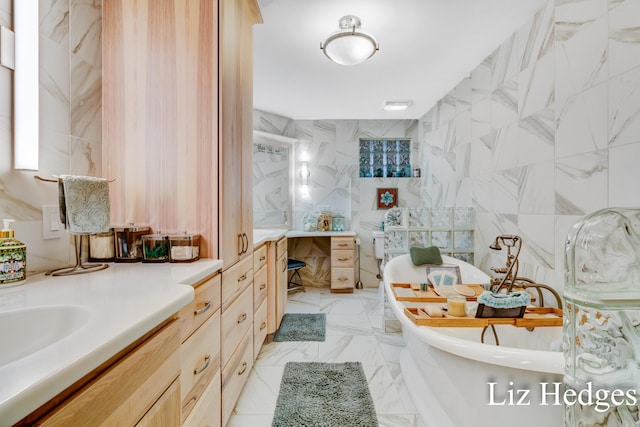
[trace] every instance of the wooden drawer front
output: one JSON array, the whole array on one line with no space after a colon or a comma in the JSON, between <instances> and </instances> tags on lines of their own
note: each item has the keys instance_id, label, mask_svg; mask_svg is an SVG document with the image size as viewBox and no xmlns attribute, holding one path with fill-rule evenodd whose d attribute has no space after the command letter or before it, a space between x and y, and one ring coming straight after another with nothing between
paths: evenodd
<instances>
[{"instance_id":1,"label":"wooden drawer front","mask_svg":"<svg viewBox=\"0 0 640 427\"><path fill-rule=\"evenodd\" d=\"M238 344L246 333L246 331L252 327L253 321L253 288L247 288L234 303L230 305L226 311L222 313L222 367L226 366Z\"/></svg>"},{"instance_id":2,"label":"wooden drawer front","mask_svg":"<svg viewBox=\"0 0 640 427\"><path fill-rule=\"evenodd\" d=\"M253 329L254 333L254 360L256 359L261 348L267 335L267 303L265 299L261 305L255 312L254 317Z\"/></svg>"},{"instance_id":3,"label":"wooden drawer front","mask_svg":"<svg viewBox=\"0 0 640 427\"><path fill-rule=\"evenodd\" d=\"M331 268L340 267L354 267L354 250L331 250Z\"/></svg>"},{"instance_id":4,"label":"wooden drawer front","mask_svg":"<svg viewBox=\"0 0 640 427\"><path fill-rule=\"evenodd\" d=\"M188 417L182 424L183 427L201 427L205 426L214 427L221 427L221 399L220 395L221 387L221 371L218 371L205 390Z\"/></svg>"},{"instance_id":5,"label":"wooden drawer front","mask_svg":"<svg viewBox=\"0 0 640 427\"><path fill-rule=\"evenodd\" d=\"M246 335L242 338L237 349L229 363L222 371L222 425L226 425L229 418L234 408L238 398L246 382L253 365L253 331L249 330Z\"/></svg>"},{"instance_id":6,"label":"wooden drawer front","mask_svg":"<svg viewBox=\"0 0 640 427\"><path fill-rule=\"evenodd\" d=\"M227 306L235 300L240 294L253 280L253 257L247 257L239 262L222 273L222 307L223 311L227 309Z\"/></svg>"},{"instance_id":7,"label":"wooden drawer front","mask_svg":"<svg viewBox=\"0 0 640 427\"><path fill-rule=\"evenodd\" d=\"M355 237L335 237L335 236L331 238L331 250L353 250L355 246Z\"/></svg>"},{"instance_id":8,"label":"wooden drawer front","mask_svg":"<svg viewBox=\"0 0 640 427\"><path fill-rule=\"evenodd\" d=\"M331 268L331 288L338 289L345 289L354 287L354 268Z\"/></svg>"},{"instance_id":9,"label":"wooden drawer front","mask_svg":"<svg viewBox=\"0 0 640 427\"><path fill-rule=\"evenodd\" d=\"M253 253L253 264L254 272L258 270L267 263L267 244L263 244L255 249Z\"/></svg>"},{"instance_id":10,"label":"wooden drawer front","mask_svg":"<svg viewBox=\"0 0 640 427\"><path fill-rule=\"evenodd\" d=\"M254 276L254 310L266 299L267 295L267 289L268 273L266 265Z\"/></svg>"},{"instance_id":11,"label":"wooden drawer front","mask_svg":"<svg viewBox=\"0 0 640 427\"><path fill-rule=\"evenodd\" d=\"M180 350L181 366L180 382L181 386L182 421L188 416L210 381L220 369L220 325L221 321L220 310L210 317L188 340L183 343Z\"/></svg>"},{"instance_id":12,"label":"wooden drawer front","mask_svg":"<svg viewBox=\"0 0 640 427\"><path fill-rule=\"evenodd\" d=\"M172 382L180 375L180 335L178 321L173 321L136 348L58 407L42 422L42 426L116 426L135 425L162 395Z\"/></svg>"},{"instance_id":13,"label":"wooden drawer front","mask_svg":"<svg viewBox=\"0 0 640 427\"><path fill-rule=\"evenodd\" d=\"M160 398L136 425L136 427L176 426L180 424L180 388L179 381L177 378Z\"/></svg>"},{"instance_id":14,"label":"wooden drawer front","mask_svg":"<svg viewBox=\"0 0 640 427\"><path fill-rule=\"evenodd\" d=\"M194 288L195 293L194 300L180 310L179 315L181 323L180 327L181 331L181 338L183 342L216 311L220 308L221 300L221 276L217 274Z\"/></svg>"},{"instance_id":15,"label":"wooden drawer front","mask_svg":"<svg viewBox=\"0 0 640 427\"><path fill-rule=\"evenodd\" d=\"M284 237L277 241L276 248L276 258L280 258L287 250L287 239L288 238Z\"/></svg>"}]
</instances>

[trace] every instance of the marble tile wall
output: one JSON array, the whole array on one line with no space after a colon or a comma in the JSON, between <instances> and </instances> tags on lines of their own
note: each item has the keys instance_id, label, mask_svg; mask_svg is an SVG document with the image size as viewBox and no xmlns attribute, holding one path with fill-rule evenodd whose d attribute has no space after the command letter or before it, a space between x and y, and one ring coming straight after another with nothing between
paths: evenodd
<instances>
[{"instance_id":1,"label":"marble tile wall","mask_svg":"<svg viewBox=\"0 0 640 427\"><path fill-rule=\"evenodd\" d=\"M13 115L11 105L12 92L12 71L0 67L0 137L0 213L3 217L15 218L16 237L27 244L28 272L38 272L68 264L73 256L69 237L47 240L42 239L42 205L57 205L57 189L54 184L39 182L32 177L37 174L45 177L67 173L100 176L101 169L101 0L39 0L40 28L40 168L39 172L14 171L11 164L13 139L12 128ZM12 28L12 15L11 0L0 0L0 23Z\"/></svg>"},{"instance_id":2,"label":"marble tile wall","mask_svg":"<svg viewBox=\"0 0 640 427\"><path fill-rule=\"evenodd\" d=\"M491 251L487 248L498 233L519 234L524 238L520 274L561 289L563 285L565 238L572 225L584 214L610 206L640 206L640 194L635 187L640 175L640 76L640 0L551 0L531 20L509 37L463 81L419 120L422 171L429 171L421 189L424 200L429 200L434 207L473 206L477 213L476 262L484 270L504 264L504 254ZM467 134L471 136L459 139L454 136ZM449 99L454 99L455 108L451 107Z\"/></svg>"}]
</instances>

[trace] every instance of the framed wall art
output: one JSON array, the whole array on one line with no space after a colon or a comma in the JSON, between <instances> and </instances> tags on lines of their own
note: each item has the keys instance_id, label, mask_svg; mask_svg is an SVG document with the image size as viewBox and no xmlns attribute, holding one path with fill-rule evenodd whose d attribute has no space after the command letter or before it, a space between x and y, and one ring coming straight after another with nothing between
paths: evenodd
<instances>
[{"instance_id":1,"label":"framed wall art","mask_svg":"<svg viewBox=\"0 0 640 427\"><path fill-rule=\"evenodd\" d=\"M377 209L388 209L397 206L398 198L398 188L377 188Z\"/></svg>"}]
</instances>

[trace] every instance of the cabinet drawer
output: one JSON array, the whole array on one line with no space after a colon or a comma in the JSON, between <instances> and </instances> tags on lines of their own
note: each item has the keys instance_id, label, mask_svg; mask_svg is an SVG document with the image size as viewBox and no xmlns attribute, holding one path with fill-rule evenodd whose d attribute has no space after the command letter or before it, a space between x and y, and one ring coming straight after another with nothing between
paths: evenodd
<instances>
[{"instance_id":1,"label":"cabinet drawer","mask_svg":"<svg viewBox=\"0 0 640 427\"><path fill-rule=\"evenodd\" d=\"M179 381L177 378L160 398L136 425L136 427L174 426L180 425L180 390Z\"/></svg>"},{"instance_id":2,"label":"cabinet drawer","mask_svg":"<svg viewBox=\"0 0 640 427\"><path fill-rule=\"evenodd\" d=\"M180 350L181 366L181 373L180 377L182 410L182 421L187 417L211 380L220 369L220 326L221 318L219 309L199 328L193 334L190 338L183 343Z\"/></svg>"},{"instance_id":3,"label":"cabinet drawer","mask_svg":"<svg viewBox=\"0 0 640 427\"><path fill-rule=\"evenodd\" d=\"M355 238L350 236L343 237L339 237L333 236L331 239L331 250L353 250L355 246Z\"/></svg>"},{"instance_id":4,"label":"cabinet drawer","mask_svg":"<svg viewBox=\"0 0 640 427\"><path fill-rule=\"evenodd\" d=\"M229 363L222 371L222 425L226 425L241 392L246 382L253 365L253 331L249 330L245 336L241 340L237 349Z\"/></svg>"},{"instance_id":5,"label":"cabinet drawer","mask_svg":"<svg viewBox=\"0 0 640 427\"><path fill-rule=\"evenodd\" d=\"M221 276L218 274L197 285L194 290L195 295L193 300L186 306L179 311L181 339L183 341L186 339L216 311L220 308L221 298Z\"/></svg>"},{"instance_id":6,"label":"cabinet drawer","mask_svg":"<svg viewBox=\"0 0 640 427\"><path fill-rule=\"evenodd\" d=\"M287 250L287 239L288 238L284 237L277 241L276 248L276 258L280 258Z\"/></svg>"},{"instance_id":7,"label":"cabinet drawer","mask_svg":"<svg viewBox=\"0 0 640 427\"><path fill-rule=\"evenodd\" d=\"M222 315L222 351L221 366L224 367L229 361L234 351L245 334L248 329L251 329L253 322L253 288L247 288L228 308Z\"/></svg>"},{"instance_id":8,"label":"cabinet drawer","mask_svg":"<svg viewBox=\"0 0 640 427\"><path fill-rule=\"evenodd\" d=\"M331 268L340 267L354 267L354 250L331 250Z\"/></svg>"},{"instance_id":9,"label":"cabinet drawer","mask_svg":"<svg viewBox=\"0 0 640 427\"><path fill-rule=\"evenodd\" d=\"M261 348L267 335L267 303L265 299L254 314L254 321L253 325L254 337L254 360L256 359Z\"/></svg>"},{"instance_id":10,"label":"cabinet drawer","mask_svg":"<svg viewBox=\"0 0 640 427\"><path fill-rule=\"evenodd\" d=\"M180 375L180 355L179 351L180 337L178 322L173 321L120 360L53 411L40 425L47 426L114 426L135 425L162 395L171 383Z\"/></svg>"},{"instance_id":11,"label":"cabinet drawer","mask_svg":"<svg viewBox=\"0 0 640 427\"><path fill-rule=\"evenodd\" d=\"M354 268L332 268L331 273L331 289L353 289L354 285Z\"/></svg>"},{"instance_id":12,"label":"cabinet drawer","mask_svg":"<svg viewBox=\"0 0 640 427\"><path fill-rule=\"evenodd\" d=\"M221 372L218 371L205 390L188 417L183 423L181 427L201 427L205 426L214 427L220 427L221 423L221 400L220 396L221 384Z\"/></svg>"},{"instance_id":13,"label":"cabinet drawer","mask_svg":"<svg viewBox=\"0 0 640 427\"><path fill-rule=\"evenodd\" d=\"M267 263L267 244L263 244L255 249L253 253L253 264L254 272L258 270Z\"/></svg>"},{"instance_id":14,"label":"cabinet drawer","mask_svg":"<svg viewBox=\"0 0 640 427\"><path fill-rule=\"evenodd\" d=\"M254 310L266 299L267 295L267 288L268 274L267 267L263 266L259 272L254 276L254 282L253 286L254 288Z\"/></svg>"},{"instance_id":15,"label":"cabinet drawer","mask_svg":"<svg viewBox=\"0 0 640 427\"><path fill-rule=\"evenodd\" d=\"M222 273L222 306L223 312L227 307L253 280L253 257L247 257Z\"/></svg>"}]
</instances>

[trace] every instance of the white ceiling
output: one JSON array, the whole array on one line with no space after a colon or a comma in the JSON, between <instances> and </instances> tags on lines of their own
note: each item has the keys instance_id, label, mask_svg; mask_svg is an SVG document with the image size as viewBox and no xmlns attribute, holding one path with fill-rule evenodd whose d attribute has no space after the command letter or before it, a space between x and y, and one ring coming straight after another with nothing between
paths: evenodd
<instances>
[{"instance_id":1,"label":"white ceiling","mask_svg":"<svg viewBox=\"0 0 640 427\"><path fill-rule=\"evenodd\" d=\"M264 23L254 25L254 108L298 120L309 119L418 119L466 76L507 37L535 14L545 0L259 0ZM337 30L339 17L351 14L358 16L362 22L362 30L373 34L379 42L380 50L366 62L355 66L340 66L327 59L320 49L320 42ZM384 100L413 99L412 107L403 112L388 112L381 109Z\"/></svg>"}]
</instances>

